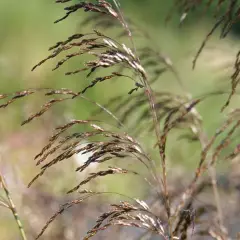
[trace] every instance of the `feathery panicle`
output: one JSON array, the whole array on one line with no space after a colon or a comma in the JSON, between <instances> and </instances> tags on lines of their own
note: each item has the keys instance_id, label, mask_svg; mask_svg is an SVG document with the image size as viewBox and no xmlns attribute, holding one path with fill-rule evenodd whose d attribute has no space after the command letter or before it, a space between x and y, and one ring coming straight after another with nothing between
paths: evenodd
<instances>
[{"instance_id":1,"label":"feathery panicle","mask_svg":"<svg viewBox=\"0 0 240 240\"><path fill-rule=\"evenodd\" d=\"M68 4L63 17L55 21L55 23L62 21L74 13L82 10L87 13L93 13L81 23L85 25L92 23L97 27L102 27L101 31L96 29L86 33L76 33L61 41L49 48L50 54L34 66L33 71L48 61L61 57L52 70L56 70L72 59L82 56L92 59L82 63L77 69L68 70L65 74L69 76L84 72L90 81L84 87L76 92L69 89L30 89L10 94L0 94L1 108L5 108L20 99L39 93L47 99L40 109L28 117L21 125L27 124L46 113L56 104L80 98L94 105L99 109L94 115L103 112L115 120L118 126L108 124L92 117L87 119L74 119L56 127L51 137L35 157L36 165L40 168L39 172L29 184L29 188L39 178L56 165L76 155L87 155L87 160L76 168L76 172L88 171L93 164L103 168L90 172L79 182L68 190L67 194L78 193L81 197L63 204L44 226L36 238L39 239L54 220L66 210L92 197L104 194L117 194L127 199L123 194L111 192L100 192L84 189L85 186L95 180L100 180L106 176L114 176L119 175L123 178L127 174L142 178L150 186L149 193L154 192L154 203L156 197L158 204L158 209L154 209L154 204L149 204L149 198L145 201L128 197L129 201L124 201L114 204L110 204L110 210L99 215L95 225L87 233L84 239L90 239L100 232L114 226L139 228L145 231L144 236L148 233L161 236L161 239L189 239L191 235L211 237L217 239L227 239L227 234L224 229L223 222L219 221L220 210L216 192L216 187L226 192L225 186L218 184L217 179L203 175L220 161L231 162L239 156L240 150L239 142L234 141L239 136L240 118L240 109L236 108L230 112L211 138L208 138L203 124L204 120L198 110L198 105L210 97L217 96L228 93L229 97L222 109L228 107L232 98L236 93L239 82L239 60L240 54L238 52L234 67L235 71L231 78L231 92L215 91L198 96L192 97L186 91L184 85L171 60L154 47L142 47L137 49L133 40L133 33L139 34L147 40L149 46L152 39L148 34L131 21L124 17L118 1L114 0L112 4L105 0L75 2L71 0L56 0L56 3ZM175 179L175 173L168 174L168 158L166 150L170 133L174 129L180 128L191 134L190 139L199 141L202 150L199 159L193 178L184 188L178 182L172 187L169 182ZM215 14L216 21L204 40L193 61L193 68L207 42L216 30L221 27L221 37L224 38L239 19L240 7L236 0L229 1L223 0L217 0ZM106 81L113 81L117 78L126 78L134 83L134 87L124 96L116 96L104 106L84 96L86 92ZM175 7L182 13L180 21L182 24L191 12L203 5L205 12L215 1L189 0L180 0L175 2ZM155 89L156 81L167 71L174 75L183 94ZM147 152L137 138L143 131L148 133L158 149L161 172L157 167L155 160ZM105 164L116 159L123 165L131 161L143 167L145 173L139 173L136 166L133 170L128 167L113 166L106 168ZM204 203L196 200L205 192L211 190L212 186L215 197L215 202ZM120 27L117 39L101 32L116 27ZM225 12L220 16L220 9L226 3L228 7ZM4 201L0 200L0 206L11 208ZM119 40L127 40L123 36L130 40L131 47L126 43Z\"/></svg>"}]
</instances>

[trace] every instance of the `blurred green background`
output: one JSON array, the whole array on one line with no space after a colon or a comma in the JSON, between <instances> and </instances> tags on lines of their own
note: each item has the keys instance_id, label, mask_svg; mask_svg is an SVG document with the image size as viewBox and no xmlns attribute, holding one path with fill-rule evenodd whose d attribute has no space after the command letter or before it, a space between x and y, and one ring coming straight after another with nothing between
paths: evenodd
<instances>
[{"instance_id":1,"label":"blurred green background","mask_svg":"<svg viewBox=\"0 0 240 240\"><path fill-rule=\"evenodd\" d=\"M18 101L6 109L1 109L0 128L0 169L5 177L17 206L22 215L31 239L39 230L50 215L49 211L54 212L60 203L64 202L68 197L61 197L68 187L74 185L79 176L73 174L76 165L75 161L65 163L51 172L32 189L28 190L25 186L37 171L33 158L43 146L47 138L51 135L53 127L73 118L86 119L95 108L90 104L80 100L60 104L52 109L41 118L24 127L20 127L20 123L32 113L36 112L44 102L40 93L25 100ZM52 23L57 19L64 15L63 4L55 4L53 0L27 0L23 1L7 0L0 0L0 93L9 93L29 88L39 88L43 87L58 88L69 88L75 91L79 91L90 82L84 78L84 74L65 77L64 72L74 69L81 64L80 60L76 59L68 63L58 70L53 72L51 70L57 60L51 60L33 72L30 71L34 65L49 54L47 50L50 46L76 32L88 32L90 27L80 25L86 13L81 12L74 14L65 21L57 24ZM153 43L136 37L135 41L137 46L156 44L157 49L163 54L169 57L178 72L186 91L196 96L218 89L230 89L230 83L229 78L238 48L238 27L225 40L219 40L218 31L214 34L201 55L194 71L192 69L192 60L204 38L211 28L214 21L211 17L212 8L209 12L209 17L198 18L200 14L194 14L188 17L184 26L179 27L179 14L173 13L172 19L166 25L165 20L172 6L173 1L157 0L123 0L121 4L124 14L138 24L139 27L147 31L152 38ZM170 140L171 144L168 150L171 161L170 169L176 165L179 172L192 170L196 165L196 160L199 156L199 145L177 140L174 133ZM215 128L222 122L224 115L220 115L220 109L227 95L210 98L198 107L202 115L205 127L209 135L214 133ZM120 94L127 94L128 90L132 87L132 83L120 80L113 83L102 83L97 87L89 90L85 95L102 104L107 103L110 98ZM9 212L1 207L0 212L0 232L1 240L18 239L18 231ZM156 87L160 90L165 90L182 93L182 89L178 85L174 75L169 72L161 76ZM135 196L144 194L144 189L133 187L136 191L126 188L126 183L117 178L114 182L108 177L110 183L105 188L112 190L129 193ZM58 229L53 237L49 232L49 239L75 239L73 233L64 233L64 237L59 237ZM238 106L240 98L236 95L230 107ZM138 182L131 179L131 183L137 186ZM148 138L144 136L141 141L148 142ZM50 210L43 211L47 204ZM59 174L64 174L64 178L58 178ZM70 221L78 221L77 217ZM114 36L114 31L110 33Z\"/></svg>"}]
</instances>

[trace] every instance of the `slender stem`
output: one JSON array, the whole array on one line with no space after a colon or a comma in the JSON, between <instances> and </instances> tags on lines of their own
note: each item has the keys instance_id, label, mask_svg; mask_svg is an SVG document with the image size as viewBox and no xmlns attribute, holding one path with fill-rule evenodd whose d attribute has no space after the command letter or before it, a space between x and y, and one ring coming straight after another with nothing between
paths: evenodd
<instances>
[{"instance_id":1,"label":"slender stem","mask_svg":"<svg viewBox=\"0 0 240 240\"><path fill-rule=\"evenodd\" d=\"M221 203L220 197L217 185L217 181L216 178L217 178L216 174L216 170L214 165L209 167L208 173L211 179L212 188L213 188L214 199L216 204L217 210L218 217L217 215L219 225L222 232L223 233L222 229L224 225L223 220L223 215ZM206 147L206 143L209 141L207 135L203 130L201 134L199 134L199 136L200 142L202 146L202 150L203 149ZM208 156L207 162L209 162L210 164L211 160L209 156Z\"/></svg>"},{"instance_id":2,"label":"slender stem","mask_svg":"<svg viewBox=\"0 0 240 240\"><path fill-rule=\"evenodd\" d=\"M0 182L2 186L8 200L8 204L9 204L8 206L10 210L11 210L17 224L20 232L20 234L22 238L22 240L27 240L27 238L21 221L18 215L16 208L12 199L10 195L10 193L8 189L4 179L2 175L0 173Z\"/></svg>"},{"instance_id":3,"label":"slender stem","mask_svg":"<svg viewBox=\"0 0 240 240\"><path fill-rule=\"evenodd\" d=\"M159 122L155 106L154 94L152 89L151 88L148 78L146 74L142 72L141 75L142 78L145 86L145 90L148 100L151 111L155 132L157 139L160 157L161 157L162 165L163 176L162 180L164 196L164 201L167 214L168 218L168 223L170 239L173 239L172 232L171 214L170 209L170 202L167 183L167 177L166 166L164 149L162 148L161 139L160 129ZM137 53L135 45L132 37L132 33L124 17L119 5L118 0L113 0L114 3L120 15L120 21L127 32L131 43L134 50L134 53L139 64L140 64L140 60L137 56Z\"/></svg>"},{"instance_id":4,"label":"slender stem","mask_svg":"<svg viewBox=\"0 0 240 240\"><path fill-rule=\"evenodd\" d=\"M220 197L217 185L216 174L216 170L214 166L210 166L209 170L209 174L211 178L211 180L214 196L216 204L218 215L218 220L220 227L221 230L223 226L223 215L221 203Z\"/></svg>"},{"instance_id":5,"label":"slender stem","mask_svg":"<svg viewBox=\"0 0 240 240\"><path fill-rule=\"evenodd\" d=\"M159 122L155 107L155 103L153 90L151 88L150 84L149 84L147 76L143 76L144 82L146 86L146 94L148 98L149 103L152 115L153 122L158 145L159 153L161 158L162 164L162 169L163 177L162 179L165 204L165 206L167 213L168 218L169 234L171 237L172 240L172 226L171 219L170 202L168 188L167 181L167 177L166 164L164 150L161 145L161 138Z\"/></svg>"}]
</instances>

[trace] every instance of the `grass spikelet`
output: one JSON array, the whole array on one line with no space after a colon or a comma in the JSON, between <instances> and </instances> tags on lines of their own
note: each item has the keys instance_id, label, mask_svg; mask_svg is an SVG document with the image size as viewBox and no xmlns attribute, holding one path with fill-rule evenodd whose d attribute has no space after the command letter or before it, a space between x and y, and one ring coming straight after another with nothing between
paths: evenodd
<instances>
[{"instance_id":1,"label":"grass spikelet","mask_svg":"<svg viewBox=\"0 0 240 240\"><path fill-rule=\"evenodd\" d=\"M66 193L79 193L80 198L68 202L60 206L59 210L48 220L36 238L40 238L55 219L66 210L81 203L91 197L106 194L116 194L128 200L110 204L109 210L101 214L94 225L87 233L84 239L90 239L100 232L115 226L140 228L144 232L141 239L153 234L164 240L200 238L230 239L230 235L225 230L224 217L230 217L228 211L223 214L220 202L221 194L227 196L238 188L229 175L219 176L215 171L216 164L222 160L230 163L239 156L240 150L238 140L240 121L240 108L235 108L227 115L211 137L206 133L204 116L198 108L200 103L212 97L228 94L228 98L218 115L223 117L223 110L229 106L239 84L240 62L240 51L237 55L231 80L231 91L215 90L193 97L187 92L183 82L170 58L157 49L154 39L136 24L124 17L118 1L94 0L90 1L56 0L58 4L68 4L64 9L65 15L54 23L63 21L74 13L82 10L90 16L81 24L90 24L102 28L83 33L76 33L58 42L49 48L50 54L31 69L35 70L50 60L60 57L52 70L59 69L72 59L83 57L84 62L80 62L76 69L69 69L64 74L70 76L82 72L85 76L85 86L75 92L70 89L53 89L49 88L25 90L11 94L0 94L1 108L5 108L20 99L39 93L46 99L41 108L23 121L22 125L28 124L33 120L41 117L54 106L65 101L84 100L98 108L88 119L74 119L54 128L52 135L35 156L35 162L39 169L38 174L29 183L29 187L48 171L57 165L78 155L88 156L84 162L76 166L77 175L88 173ZM214 5L215 22L203 41L193 61L193 68L211 36L220 28L220 38L225 38L235 23L239 21L240 6L236 0L201 1L193 0L178 0L168 17L172 15L175 8L180 12L180 25L193 13L203 6L203 16ZM188 144L198 141L199 159L193 172L193 178L186 184L184 175L179 182L175 173L169 166L171 159L168 149L173 130L183 135L175 137L176 141L183 136L190 140ZM122 193L93 191L83 188L88 184L107 176L119 176L123 179L127 173L146 181L148 189L145 200L126 196ZM86 97L85 93L99 87L99 84L124 78L134 84L125 95L115 96L104 106ZM177 82L180 92L158 90L156 83L165 72L170 72ZM148 46L137 48L134 43L133 33L145 38ZM97 118L102 111L115 122L113 123ZM117 29L117 38L105 34L103 30ZM144 139L147 134L150 143L145 148L137 138ZM205 202L199 200L204 194L215 199ZM0 199L1 206L11 209L11 205ZM106 168L106 163L118 160L113 166ZM92 165L96 165L98 169L89 171ZM143 168L139 169L132 164L137 164ZM153 141L157 143L146 149ZM205 174L209 169L209 177ZM133 166L131 170L129 163Z\"/></svg>"},{"instance_id":2,"label":"grass spikelet","mask_svg":"<svg viewBox=\"0 0 240 240\"><path fill-rule=\"evenodd\" d=\"M24 121L23 121L21 125L24 125L32 121L32 120L41 116L47 111L55 104L66 100L68 99L72 99L70 98L63 98L59 99L53 99L49 101L43 105L41 110L40 111L36 113L31 115L29 118Z\"/></svg>"},{"instance_id":3,"label":"grass spikelet","mask_svg":"<svg viewBox=\"0 0 240 240\"><path fill-rule=\"evenodd\" d=\"M73 206L81 203L88 198L92 197L92 196L96 194L93 193L88 194L90 195L85 196L85 197L70 201L70 202L63 204L55 214L49 219L40 232L35 239L37 240L38 239L42 236L51 223L61 214L66 210L72 207Z\"/></svg>"},{"instance_id":4,"label":"grass spikelet","mask_svg":"<svg viewBox=\"0 0 240 240\"><path fill-rule=\"evenodd\" d=\"M236 60L234 65L235 71L231 77L231 85L232 87L231 92L226 102L222 108L222 111L229 105L231 100L233 96L236 92L236 89L240 81L239 72L240 74L240 50L237 55Z\"/></svg>"},{"instance_id":5,"label":"grass spikelet","mask_svg":"<svg viewBox=\"0 0 240 240\"><path fill-rule=\"evenodd\" d=\"M36 92L35 90L23 90L25 91L17 92L14 94L13 93L13 97L4 104L2 104L1 103L0 108L4 108L11 104L17 100L24 97L28 96ZM5 95L1 95L1 99L4 99L10 96L10 94L3 94Z\"/></svg>"},{"instance_id":6,"label":"grass spikelet","mask_svg":"<svg viewBox=\"0 0 240 240\"><path fill-rule=\"evenodd\" d=\"M99 171L95 173L91 173L89 177L84 180L75 187L67 192L68 194L74 192L78 190L81 186L86 184L92 180L98 177L107 176L105 175L121 174L125 174L132 173L138 175L138 173L124 169L119 168L115 168L109 167L108 170L100 171Z\"/></svg>"},{"instance_id":7,"label":"grass spikelet","mask_svg":"<svg viewBox=\"0 0 240 240\"><path fill-rule=\"evenodd\" d=\"M140 146L134 139L127 135L123 134L117 134L113 132L108 131L97 125L93 121L89 120L74 120L64 125L60 126L56 129L57 131L49 140L49 142L35 158L38 159L37 165L42 164L47 158L54 153L58 152L58 155L47 163L44 164L41 168L42 170L33 179L29 184L30 186L41 176L45 173L45 171L57 163L69 158L76 154L80 154L92 153L88 159L82 166L77 168L76 171L82 171L86 169L90 164L95 163L102 163L110 160L116 158L134 158L139 161L149 170L149 160L146 154L142 150ZM59 143L53 147L54 142L58 139L60 135L75 124L89 124L93 129L92 131L72 134L59 141ZM107 140L97 142L89 140L95 136L102 136ZM117 167L116 169L112 169L106 172L106 174L111 174L117 173L119 169ZM83 146L81 146L83 142L81 141L89 139L87 140L90 142ZM95 176L99 175L103 176L105 172L101 172ZM87 180L87 182L92 179L91 178ZM76 139L76 141L72 140ZM124 171L121 173L125 173Z\"/></svg>"}]
</instances>

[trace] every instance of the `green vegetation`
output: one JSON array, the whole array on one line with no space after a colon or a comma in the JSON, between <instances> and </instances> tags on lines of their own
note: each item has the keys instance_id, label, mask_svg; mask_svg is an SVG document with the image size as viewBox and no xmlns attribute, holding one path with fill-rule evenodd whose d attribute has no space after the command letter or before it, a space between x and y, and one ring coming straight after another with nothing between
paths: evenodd
<instances>
[{"instance_id":1,"label":"green vegetation","mask_svg":"<svg viewBox=\"0 0 240 240\"><path fill-rule=\"evenodd\" d=\"M21 94L26 97L1 110L0 128L2 137L0 144L0 169L6 180L11 196L21 217L28 239L34 239L52 214L56 212L61 204L70 201L62 210L83 201L72 202L73 196L64 194L81 181L89 181L88 186L94 193L86 191L84 196L92 196L97 191L120 193L124 195L107 194L80 206L77 211L71 209L55 220L51 229L44 234L43 239L80 239L92 226L97 213L106 211L105 207L109 201L125 200L130 202L114 205L116 211L134 211L133 200L125 196L142 198L152 207L162 196L161 207L157 208L158 215L150 221L157 221L159 217L164 224L165 235L161 229L146 228L166 239L168 230L172 240L175 233L183 239L194 223L192 214L195 210L198 221L202 213L212 215L217 224L214 229L208 229L208 234L226 239L227 233L224 229L229 227L230 222L223 221L223 216L235 220L234 210L236 198L232 197L233 207L226 216L219 211L231 201L227 197L226 188L233 196L237 192L234 180L239 173L236 162L220 161L233 154L237 156L239 143L239 93L234 94L228 107L222 114L221 109L231 93L232 86L230 77L239 68L234 65L238 48L237 25L224 40L220 40L221 28L215 31L199 56L196 67L192 71L192 62L204 39L216 22L212 17L215 13L218 1L214 1L203 15L206 8L203 2L198 8L198 12L189 13L184 24L179 27L179 20L181 16L177 9L171 9L175 1L143 0L126 0L121 2L121 8L133 34L134 47L138 50L134 53L133 62L139 56L147 72L146 77L140 67L131 67L122 73L114 61L113 70L88 68L93 73L86 79L86 72L65 76L65 72L71 72L84 67L82 63L93 59L92 53L71 59L56 70L52 70L64 55L51 58L43 65L31 72L32 67L51 53L48 48L76 33L88 34L104 17L94 19L86 23L89 12L76 11L65 20L54 25L54 21L64 16L63 4L57 4L49 0L17 2L12 0L1 0L0 5L0 64L1 94L9 94L28 89L44 89L30 94L26 92ZM27 184L42 169L35 166L34 157L48 142L49 137L54 134L54 128L59 127L65 131L61 139L82 132L80 138L88 149L98 151L102 158L106 156L99 151L103 149L120 159L103 164L103 169L91 163L82 174L73 172L82 164L84 156L68 158L68 154L59 158L62 162L58 164L46 165L46 172L28 189ZM95 51L99 48L108 49L107 45L95 47L103 37L102 33L134 49L129 38L120 36L125 31L120 24L108 28L100 23L94 39L85 45ZM0 208L0 234L3 240L16 239L20 234L7 208ZM213 144L209 143L210 136L215 136L216 130L232 115L227 115L232 109L237 123L232 135L224 129L222 135ZM161 135L168 123L165 118L175 107L178 111L175 117L179 119L180 125L165 136ZM189 184L196 169L204 173L198 186L195 182L189 188L191 201L180 201L181 195ZM209 175L198 164L205 151L210 154L203 161L210 162L211 155L215 153L219 160L214 163ZM153 110L161 120L159 132L156 122L153 126L148 102L152 104L151 97L158 92ZM47 109L46 103L51 99L70 98L74 95L78 97L57 103L42 116L36 114L42 106L43 110ZM137 161L132 159L132 152L140 158L150 159L150 173ZM91 121L75 125L71 128L67 125L72 119L91 120L101 119L102 123ZM169 204L179 204L178 214L170 216ZM201 206L193 200L198 195L195 191L199 191L201 201L214 199L215 203L207 201ZM149 188L142 176L150 177L153 173L153 189ZM230 5L224 0L218 15L225 14ZM114 219L118 221L126 221L121 225L137 226L123 215L123 219ZM74 142L69 142L73 144L64 150L76 153L82 145L75 148ZM158 148L166 153L166 167L159 159L164 160L164 155L159 156ZM6 201L4 191L0 191L0 204L4 205ZM115 115L102 110L99 114L99 105L108 107ZM5 104L12 96L1 95L1 104ZM69 89L73 92L61 90L61 95L48 89ZM20 123L27 119L34 121L20 128ZM121 46L119 51L130 57L128 50ZM136 215L131 215L132 219L140 222L140 228L145 220L137 219ZM56 150L50 162L61 153L60 149ZM190 106L194 99L200 99L200 104ZM236 237L235 227L228 235ZM218 194L227 200L219 203ZM184 215L181 210L191 211L191 215ZM70 5L79 1L66 1L66 5ZM109 234L103 239L113 239L113 235ZM154 83L150 82L157 76L156 71L160 74ZM151 83L154 94L150 90L147 82ZM92 172L96 173L92 179L88 178ZM138 236L137 231L132 231L132 236ZM170 12L171 17L167 23L165 21ZM68 42L79 41L80 36ZM231 144L222 145L224 139ZM84 88L84 98L79 94ZM122 74L129 78L115 77ZM144 208L144 202L140 202L140 208ZM204 149L209 145L212 151ZM78 199L79 193L72 193ZM164 139L167 135L166 150ZM119 239L123 236L119 229ZM121 121L124 126L116 125ZM90 140L88 134L94 134ZM136 138L142 147L140 150ZM175 223L175 232L171 229ZM192 128L199 128L196 133ZM128 92L136 87L136 91ZM160 182L164 182L161 190ZM128 136L135 137L132 141ZM215 207L216 211L208 210ZM167 174L167 184L164 178ZM217 185L212 184L217 179ZM50 96L43 95L48 92ZM119 176L106 176L115 174ZM228 188L224 185L227 181ZM145 55L151 55L149 59ZM98 231L89 232L94 234Z\"/></svg>"}]
</instances>

